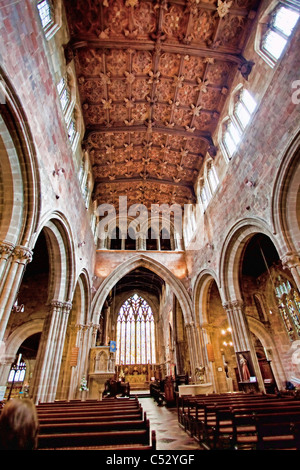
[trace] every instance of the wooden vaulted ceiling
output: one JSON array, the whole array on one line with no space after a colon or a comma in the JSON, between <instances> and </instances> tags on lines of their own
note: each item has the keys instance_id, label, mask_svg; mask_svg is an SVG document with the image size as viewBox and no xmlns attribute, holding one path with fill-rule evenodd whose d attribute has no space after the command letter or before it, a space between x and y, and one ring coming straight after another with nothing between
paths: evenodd
<instances>
[{"instance_id":1,"label":"wooden vaulted ceiling","mask_svg":"<svg viewBox=\"0 0 300 470\"><path fill-rule=\"evenodd\" d=\"M217 0L76 0L65 0L67 16L71 39L65 50L67 60L74 60L86 132L83 144L89 151L94 175L94 198L97 202L117 204L119 196L127 196L128 204L143 203L149 207L152 203L183 204L195 201L194 186L206 153L214 157L216 150L212 137L234 77L237 72L247 78L252 66L243 55L243 49L250 32L259 0L236 0L224 2Z\"/></svg>"}]
</instances>

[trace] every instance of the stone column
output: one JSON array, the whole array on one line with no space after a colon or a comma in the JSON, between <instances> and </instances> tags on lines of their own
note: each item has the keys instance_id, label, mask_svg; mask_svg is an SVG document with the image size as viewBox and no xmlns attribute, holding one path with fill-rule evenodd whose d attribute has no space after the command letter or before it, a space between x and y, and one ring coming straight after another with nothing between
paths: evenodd
<instances>
[{"instance_id":1,"label":"stone column","mask_svg":"<svg viewBox=\"0 0 300 470\"><path fill-rule=\"evenodd\" d=\"M36 403L54 401L57 387L60 366L67 324L68 316L71 306L70 302L63 302L55 300L51 302L50 310L46 318L43 330L35 368L35 376L33 384L33 398Z\"/></svg>"},{"instance_id":2,"label":"stone column","mask_svg":"<svg viewBox=\"0 0 300 470\"><path fill-rule=\"evenodd\" d=\"M244 306L242 300L235 300L228 302L224 303L223 306L226 311L228 319L229 324L232 330L231 334L233 341L234 349L236 353L246 351L250 351L253 365L260 389L265 392L265 389L262 377L255 350L252 344L250 331L246 317L244 311Z\"/></svg>"},{"instance_id":3,"label":"stone column","mask_svg":"<svg viewBox=\"0 0 300 470\"><path fill-rule=\"evenodd\" d=\"M55 348L53 349L54 355L52 363L51 371L48 380L48 390L47 394L48 398L47 401L54 401L56 396L56 392L58 383L62 357L65 340L68 321L69 314L72 307L71 302L63 302L59 314L59 322L57 331L55 336L56 336Z\"/></svg>"},{"instance_id":4,"label":"stone column","mask_svg":"<svg viewBox=\"0 0 300 470\"><path fill-rule=\"evenodd\" d=\"M194 322L190 322L189 324L186 324L186 329L188 341L190 356L191 373L193 380L195 376L195 370L199 365L199 360L197 347L195 331L195 326Z\"/></svg>"},{"instance_id":5,"label":"stone column","mask_svg":"<svg viewBox=\"0 0 300 470\"><path fill-rule=\"evenodd\" d=\"M6 269L8 263L7 262L8 258L10 257L13 252L14 248L14 245L6 242L1 241L0 244L0 285L3 283Z\"/></svg>"},{"instance_id":6,"label":"stone column","mask_svg":"<svg viewBox=\"0 0 300 470\"><path fill-rule=\"evenodd\" d=\"M14 248L11 257L10 265L4 282L2 288L0 304L0 341L3 340L8 321L11 313L11 311L16 299L22 277L26 266L32 259L32 251L26 247L19 246Z\"/></svg>"},{"instance_id":7,"label":"stone column","mask_svg":"<svg viewBox=\"0 0 300 470\"><path fill-rule=\"evenodd\" d=\"M73 367L72 366L71 375L69 392L69 396L68 399L76 399L79 380L79 371L80 359L82 352L82 339L83 325L79 324L73 327L77 329L75 345L78 348L77 366Z\"/></svg>"},{"instance_id":8,"label":"stone column","mask_svg":"<svg viewBox=\"0 0 300 470\"><path fill-rule=\"evenodd\" d=\"M295 253L289 253L282 257L282 263L284 268L288 268L290 271L292 275L298 290L300 293L300 257Z\"/></svg>"},{"instance_id":9,"label":"stone column","mask_svg":"<svg viewBox=\"0 0 300 470\"><path fill-rule=\"evenodd\" d=\"M206 376L207 381L213 384L214 391L218 391L218 389L215 374L215 368L214 361L210 361L208 355L208 351L207 346L208 344L213 345L215 326L206 323L202 325L202 333L203 343L201 344L203 353L203 362L202 364L206 366L207 371Z\"/></svg>"}]
</instances>

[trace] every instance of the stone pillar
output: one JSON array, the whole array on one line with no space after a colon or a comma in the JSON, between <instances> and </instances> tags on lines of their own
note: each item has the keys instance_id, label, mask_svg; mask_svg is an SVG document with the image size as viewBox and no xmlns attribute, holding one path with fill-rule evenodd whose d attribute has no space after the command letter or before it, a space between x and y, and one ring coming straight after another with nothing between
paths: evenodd
<instances>
[{"instance_id":1,"label":"stone pillar","mask_svg":"<svg viewBox=\"0 0 300 470\"><path fill-rule=\"evenodd\" d=\"M77 386L79 383L79 373L80 359L82 352L82 339L83 325L79 324L73 327L77 329L76 337L75 346L78 347L78 351L77 362L76 366L73 367L72 366L68 400L72 400L70 399L76 399L77 392L78 388Z\"/></svg>"},{"instance_id":2,"label":"stone pillar","mask_svg":"<svg viewBox=\"0 0 300 470\"><path fill-rule=\"evenodd\" d=\"M223 306L226 311L228 319L229 324L231 328L231 333L233 341L234 349L236 353L246 351L250 351L253 365L257 379L260 390L265 391L265 389L262 377L255 350L252 344L250 331L246 317L244 311L244 306L242 300L236 300L224 303Z\"/></svg>"},{"instance_id":3,"label":"stone pillar","mask_svg":"<svg viewBox=\"0 0 300 470\"><path fill-rule=\"evenodd\" d=\"M80 358L78 366L79 378L78 376L79 382L79 384L81 380L83 375L87 378L87 358L89 350L89 347L87 339L89 330L89 326L87 325L80 325L80 352L81 350Z\"/></svg>"},{"instance_id":4,"label":"stone pillar","mask_svg":"<svg viewBox=\"0 0 300 470\"><path fill-rule=\"evenodd\" d=\"M203 356L203 361L202 365L203 365L207 368L206 379L207 381L212 383L214 391L218 392L218 388L216 380L215 372L215 368L214 361L209 360L208 349L208 344L213 345L215 326L206 323L202 325L202 333L201 337L203 338L203 343L201 343L202 354Z\"/></svg>"},{"instance_id":5,"label":"stone pillar","mask_svg":"<svg viewBox=\"0 0 300 470\"><path fill-rule=\"evenodd\" d=\"M198 347L197 349L196 335L195 326L194 322L190 322L189 324L186 324L186 329L189 348L190 356L191 374L193 380L195 377L195 368L199 366Z\"/></svg>"},{"instance_id":6,"label":"stone pillar","mask_svg":"<svg viewBox=\"0 0 300 470\"><path fill-rule=\"evenodd\" d=\"M6 242L1 241L0 244L0 286L4 281L5 273L7 265L8 258L10 257L13 252L14 248L14 245Z\"/></svg>"},{"instance_id":7,"label":"stone pillar","mask_svg":"<svg viewBox=\"0 0 300 470\"><path fill-rule=\"evenodd\" d=\"M52 366L48 381L49 383L47 395L48 397L48 401L55 401L56 393L59 377L63 352L65 340L68 321L69 314L72 306L71 302L63 302L60 310L59 323L57 332L56 337L56 341Z\"/></svg>"},{"instance_id":8,"label":"stone pillar","mask_svg":"<svg viewBox=\"0 0 300 470\"><path fill-rule=\"evenodd\" d=\"M8 321L14 304L16 299L22 277L26 266L32 259L32 251L26 247L19 246L14 248L10 258L10 263L2 288L0 303L0 341L3 340ZM1 262L6 263L8 259L4 257Z\"/></svg>"},{"instance_id":9,"label":"stone pillar","mask_svg":"<svg viewBox=\"0 0 300 470\"><path fill-rule=\"evenodd\" d=\"M50 310L46 318L42 334L40 347L38 352L35 369L35 373L33 385L32 397L36 403L41 402L47 402L54 401L58 382L61 361L69 312L71 308L71 302L51 301Z\"/></svg>"},{"instance_id":10,"label":"stone pillar","mask_svg":"<svg viewBox=\"0 0 300 470\"><path fill-rule=\"evenodd\" d=\"M299 293L300 291L300 257L295 253L289 253L284 256L283 255L282 261L283 267L289 269L292 275L298 290Z\"/></svg>"}]
</instances>

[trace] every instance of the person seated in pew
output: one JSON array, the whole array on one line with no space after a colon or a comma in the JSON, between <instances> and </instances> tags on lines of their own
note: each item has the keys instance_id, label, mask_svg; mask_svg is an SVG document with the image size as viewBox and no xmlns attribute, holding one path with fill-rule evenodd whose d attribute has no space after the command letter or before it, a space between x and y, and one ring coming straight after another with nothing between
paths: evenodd
<instances>
[{"instance_id":1,"label":"person seated in pew","mask_svg":"<svg viewBox=\"0 0 300 470\"><path fill-rule=\"evenodd\" d=\"M23 399L12 399L5 404L1 412L0 419L0 450L33 450L37 449L39 425L38 417L36 408L33 402L29 398Z\"/></svg>"}]
</instances>

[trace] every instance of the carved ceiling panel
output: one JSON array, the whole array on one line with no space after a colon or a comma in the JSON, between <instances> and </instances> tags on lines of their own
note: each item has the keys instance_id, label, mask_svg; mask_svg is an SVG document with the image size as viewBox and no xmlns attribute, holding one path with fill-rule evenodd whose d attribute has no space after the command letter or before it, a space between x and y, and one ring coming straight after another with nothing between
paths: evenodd
<instances>
[{"instance_id":1,"label":"carved ceiling panel","mask_svg":"<svg viewBox=\"0 0 300 470\"><path fill-rule=\"evenodd\" d=\"M195 200L194 186L207 151L214 157L215 149L212 137L234 76L240 69L245 79L253 66L243 56L243 49L250 32L259 0L234 0L230 1L212 0L81 0L75 1L65 0L71 39L65 50L67 60L74 60L86 130L84 145L90 152L95 179L94 198L100 203L116 201L119 195L126 195L129 203L187 203Z\"/></svg>"}]
</instances>

